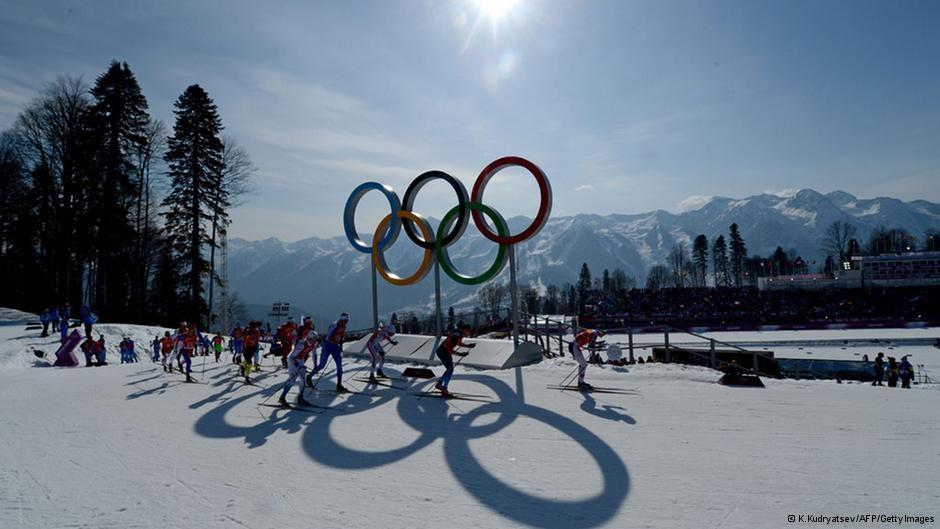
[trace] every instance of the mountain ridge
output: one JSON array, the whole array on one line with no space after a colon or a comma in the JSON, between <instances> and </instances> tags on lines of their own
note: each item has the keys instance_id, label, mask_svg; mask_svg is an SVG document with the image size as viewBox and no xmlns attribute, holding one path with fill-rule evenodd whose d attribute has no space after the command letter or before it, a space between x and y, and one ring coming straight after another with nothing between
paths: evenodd
<instances>
[{"instance_id":1,"label":"mountain ridge","mask_svg":"<svg viewBox=\"0 0 940 529\"><path fill-rule=\"evenodd\" d=\"M541 286L574 282L583 261L599 276L602 270L620 268L641 283L651 265L664 262L674 243L689 243L701 232L711 240L720 233L726 234L731 223L738 223L750 254L769 255L778 246L796 250L808 262L820 264L824 258L821 248L825 230L835 221L849 222L858 228L857 238L863 243L877 226L900 227L919 237L928 229L940 229L940 205L924 200L904 201L889 197L862 199L841 190L823 194L808 188L785 194L764 193L743 198L713 196L693 209L677 213L661 210L640 213L584 214L552 217L537 236L516 247L519 283ZM312 236L288 243L272 237L257 241L234 238L229 240L229 278L234 291L247 303L264 304L278 299L316 308L323 314L344 310L362 316L371 313L370 255L354 251L343 236L325 237ZM418 286L394 287L379 280L380 314L407 308L427 311L432 305L433 280L427 277ZM481 236L472 226L450 250L451 257L464 273L476 273L488 267L496 253L497 246ZM422 254L403 236L386 254L391 267L407 275L419 265ZM442 274L441 288L445 306L472 299L475 289L458 285ZM507 220L513 233L519 233L531 220L518 215ZM496 279L508 281L508 269Z\"/></svg>"}]
</instances>

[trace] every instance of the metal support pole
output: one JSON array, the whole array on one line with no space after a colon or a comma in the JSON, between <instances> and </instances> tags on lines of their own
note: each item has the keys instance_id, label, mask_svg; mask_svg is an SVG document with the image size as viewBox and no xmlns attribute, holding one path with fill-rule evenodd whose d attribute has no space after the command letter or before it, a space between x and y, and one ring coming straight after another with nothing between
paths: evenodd
<instances>
[{"instance_id":1,"label":"metal support pole","mask_svg":"<svg viewBox=\"0 0 940 529\"><path fill-rule=\"evenodd\" d=\"M667 329L664 333L665 357L665 363L671 363L671 355L669 341L669 332Z\"/></svg>"},{"instance_id":2,"label":"metal support pole","mask_svg":"<svg viewBox=\"0 0 940 529\"><path fill-rule=\"evenodd\" d=\"M518 308L518 297L516 277L515 246L510 244L509 246L510 279L511 301L511 307L512 329L514 347L519 347Z\"/></svg>"},{"instance_id":3,"label":"metal support pole","mask_svg":"<svg viewBox=\"0 0 940 529\"><path fill-rule=\"evenodd\" d=\"M373 329L378 329L378 318L377 295L377 271L374 263L370 258L371 266L371 277L372 299L372 309Z\"/></svg>"},{"instance_id":4,"label":"metal support pole","mask_svg":"<svg viewBox=\"0 0 940 529\"><path fill-rule=\"evenodd\" d=\"M757 352L752 352L753 358L753 369L756 375L759 373L759 369L758 356Z\"/></svg>"},{"instance_id":5,"label":"metal support pole","mask_svg":"<svg viewBox=\"0 0 940 529\"><path fill-rule=\"evenodd\" d=\"M716 357L715 344L715 340L710 338L710 365L712 369L717 369Z\"/></svg>"},{"instance_id":6,"label":"metal support pole","mask_svg":"<svg viewBox=\"0 0 940 529\"><path fill-rule=\"evenodd\" d=\"M628 329L628 347L629 361L631 364L635 362L634 353L633 336L632 327Z\"/></svg>"},{"instance_id":7,"label":"metal support pole","mask_svg":"<svg viewBox=\"0 0 940 529\"><path fill-rule=\"evenodd\" d=\"M443 319L441 305L440 276L440 263L435 258L434 263L435 300L436 338L441 338L443 334Z\"/></svg>"}]
</instances>

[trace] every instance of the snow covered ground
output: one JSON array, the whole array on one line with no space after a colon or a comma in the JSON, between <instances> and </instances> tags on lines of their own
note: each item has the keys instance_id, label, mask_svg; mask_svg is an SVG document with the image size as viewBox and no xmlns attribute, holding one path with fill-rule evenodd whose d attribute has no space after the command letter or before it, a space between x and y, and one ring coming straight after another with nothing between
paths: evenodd
<instances>
[{"instance_id":1,"label":"snow covered ground","mask_svg":"<svg viewBox=\"0 0 940 529\"><path fill-rule=\"evenodd\" d=\"M326 408L313 413L268 408L285 374L267 365L254 388L237 382L232 365L194 362L195 373L206 384L188 384L148 363L89 368L9 367L33 364L34 358L18 348L39 339L19 326L2 326L0 357L8 368L0 370L0 443L0 528L114 527L129 528L472 528L785 527L789 514L870 514L940 516L940 387L926 385L904 390L820 381L766 381L767 389L729 388L716 384L717 373L702 368L655 364L627 368L590 367L589 378L594 384L630 389L629 394L578 394L547 389L572 370L567 358L507 371L481 371L459 368L451 389L477 395L489 402L442 400L411 395L428 387L428 382L395 381L404 389L380 388L346 396L308 391L308 400ZM145 343L157 329L125 325L100 326L113 346L124 332ZM362 389L363 383L348 379L366 364L347 363L348 386ZM320 387L331 387L332 371Z\"/></svg>"}]
</instances>

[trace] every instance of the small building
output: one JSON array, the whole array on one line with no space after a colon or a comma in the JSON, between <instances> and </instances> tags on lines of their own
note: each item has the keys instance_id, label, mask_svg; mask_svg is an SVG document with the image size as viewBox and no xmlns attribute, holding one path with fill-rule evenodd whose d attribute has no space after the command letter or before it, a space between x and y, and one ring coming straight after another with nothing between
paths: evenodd
<instances>
[{"instance_id":1,"label":"small building","mask_svg":"<svg viewBox=\"0 0 940 529\"><path fill-rule=\"evenodd\" d=\"M857 288L875 286L886 287L940 286L940 252L914 252L901 254L890 254L874 256L853 256L830 276L825 274L807 274L758 278L758 289L763 290Z\"/></svg>"}]
</instances>

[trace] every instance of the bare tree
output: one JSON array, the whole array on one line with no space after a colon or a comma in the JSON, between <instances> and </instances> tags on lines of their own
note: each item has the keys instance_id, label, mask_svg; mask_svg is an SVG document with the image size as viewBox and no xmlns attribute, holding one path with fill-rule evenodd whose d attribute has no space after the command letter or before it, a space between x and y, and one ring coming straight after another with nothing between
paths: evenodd
<instances>
[{"instance_id":1,"label":"bare tree","mask_svg":"<svg viewBox=\"0 0 940 529\"><path fill-rule=\"evenodd\" d=\"M153 169L162 157L162 152L166 145L166 126L161 120L151 118L144 129L143 135L135 153L138 176L138 193L136 203L135 223L136 237L136 279L137 321L141 321L143 308L147 306L148 286L152 267L155 263L156 254L154 241L158 234L158 230L156 226L157 208L152 205L156 202L157 182L154 177L160 174Z\"/></svg>"},{"instance_id":2,"label":"bare tree","mask_svg":"<svg viewBox=\"0 0 940 529\"><path fill-rule=\"evenodd\" d=\"M857 230L854 226L841 220L835 221L827 228L823 238L824 250L828 255L838 258L839 266L845 259L849 242L855 235Z\"/></svg>"},{"instance_id":3,"label":"bare tree","mask_svg":"<svg viewBox=\"0 0 940 529\"><path fill-rule=\"evenodd\" d=\"M210 329L213 323L214 291L214 285L219 282L219 276L216 272L215 261L215 255L218 244L218 239L225 236L230 222L228 210L242 204L245 196L253 190L253 178L257 170L251 161L246 149L238 144L232 137L223 136L222 170L216 175L217 181L213 203L211 221L208 303L207 323Z\"/></svg>"},{"instance_id":4,"label":"bare tree","mask_svg":"<svg viewBox=\"0 0 940 529\"><path fill-rule=\"evenodd\" d=\"M659 290L668 287L671 283L672 277L669 268L662 264L658 264L651 267L647 277L646 289L651 290Z\"/></svg>"},{"instance_id":5,"label":"bare tree","mask_svg":"<svg viewBox=\"0 0 940 529\"><path fill-rule=\"evenodd\" d=\"M90 285L82 280L83 275L95 276L83 267L90 264L93 256L92 243L95 239L94 224L88 204L94 181L89 177L87 135L90 104L87 85L79 78L59 77L45 88L27 105L17 119L13 132L24 160L32 167L32 184L36 203L39 263L47 277L50 294L74 302L80 301L86 291L91 289Z\"/></svg>"},{"instance_id":6,"label":"bare tree","mask_svg":"<svg viewBox=\"0 0 940 529\"><path fill-rule=\"evenodd\" d=\"M672 271L672 284L677 288L684 288L686 285L686 276L688 272L688 268L687 263L689 262L684 243L680 242L675 244L670 252L669 261Z\"/></svg>"},{"instance_id":7,"label":"bare tree","mask_svg":"<svg viewBox=\"0 0 940 529\"><path fill-rule=\"evenodd\" d=\"M486 311L494 318L498 319L500 310L503 304L503 301L509 293L509 289L506 285L499 283L490 283L482 287L478 292L478 298L482 307Z\"/></svg>"}]
</instances>

